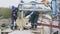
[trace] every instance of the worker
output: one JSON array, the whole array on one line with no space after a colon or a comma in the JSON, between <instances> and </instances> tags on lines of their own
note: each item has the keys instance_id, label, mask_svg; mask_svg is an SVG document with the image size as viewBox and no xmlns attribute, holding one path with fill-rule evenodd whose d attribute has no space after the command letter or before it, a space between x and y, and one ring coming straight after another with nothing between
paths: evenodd
<instances>
[{"instance_id":1,"label":"worker","mask_svg":"<svg viewBox=\"0 0 60 34\"><path fill-rule=\"evenodd\" d=\"M35 29L37 28L37 21L39 17L40 12L38 11L34 11L30 18L31 25L32 27L30 28Z\"/></svg>"},{"instance_id":2,"label":"worker","mask_svg":"<svg viewBox=\"0 0 60 34\"><path fill-rule=\"evenodd\" d=\"M18 8L17 8L13 6L12 7L12 24L11 22L12 26L11 24L11 29L13 29L13 27L17 28L16 27L16 25L14 26L14 21L15 22L17 18L17 14Z\"/></svg>"}]
</instances>

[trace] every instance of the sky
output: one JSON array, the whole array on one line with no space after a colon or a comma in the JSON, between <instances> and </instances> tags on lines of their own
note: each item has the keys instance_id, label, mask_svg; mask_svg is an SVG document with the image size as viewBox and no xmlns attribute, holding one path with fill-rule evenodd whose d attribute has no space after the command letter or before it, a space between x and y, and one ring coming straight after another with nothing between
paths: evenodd
<instances>
[{"instance_id":1,"label":"sky","mask_svg":"<svg viewBox=\"0 0 60 34\"><path fill-rule=\"evenodd\" d=\"M20 1L21 0L0 0L0 7L11 7L13 5L17 7ZM22 0L25 2L35 1L36 0ZM39 2L42 0L40 0L36 1ZM50 1L52 0L47 0Z\"/></svg>"}]
</instances>

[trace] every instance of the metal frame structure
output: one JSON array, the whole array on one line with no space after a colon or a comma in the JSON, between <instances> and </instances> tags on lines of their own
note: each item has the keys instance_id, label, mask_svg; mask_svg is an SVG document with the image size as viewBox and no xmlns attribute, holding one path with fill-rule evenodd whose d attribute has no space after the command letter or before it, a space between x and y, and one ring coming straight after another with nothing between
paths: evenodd
<instances>
[{"instance_id":1,"label":"metal frame structure","mask_svg":"<svg viewBox=\"0 0 60 34\"><path fill-rule=\"evenodd\" d=\"M48 3L52 5L51 6L50 8L53 8L51 10L45 9L38 9L37 10L36 5L41 5L45 3L40 3L34 2L26 3L22 0L21 1L18 6L19 10L25 11L23 10L34 11L38 10L41 11L52 11L52 15L54 16L58 16L60 14L57 14L57 0L52 0L51 3ZM23 6L26 5L31 5L35 7L32 9L24 9ZM21 6L21 7L20 8L20 6Z\"/></svg>"},{"instance_id":2,"label":"metal frame structure","mask_svg":"<svg viewBox=\"0 0 60 34\"><path fill-rule=\"evenodd\" d=\"M40 11L49 11L49 10L43 9L45 10L41 9L36 9L36 5L38 4L41 5L45 3L39 3L35 2L27 3L23 3L25 2L21 0L21 2L18 7L20 12L20 10L22 10L21 15L22 19L23 17L23 12L24 10L33 11L39 10ZM57 9L56 0L52 0L51 3L48 4L51 4L51 8L52 8L50 11L52 11L52 16L57 16ZM23 9L23 5L31 5L35 7L32 9ZM52 26L50 29L50 34L52 34ZM20 6L22 7L19 7ZM52 23L51 22L51 24L52 24Z\"/></svg>"},{"instance_id":3,"label":"metal frame structure","mask_svg":"<svg viewBox=\"0 0 60 34\"><path fill-rule=\"evenodd\" d=\"M38 9L37 10L36 5L43 5L45 3L41 3L33 2L35 1L28 3L24 3L22 0L21 3L20 2L18 6L20 11L21 10L25 10L32 11L40 10L38 11L42 11L44 10L42 9ZM35 7L32 9L23 9L23 5L31 5ZM48 9L46 9L43 11L48 11ZM49 4L51 4L50 2ZM51 10L50 9L50 11L51 11ZM21 6L20 8L19 5L20 7Z\"/></svg>"}]
</instances>

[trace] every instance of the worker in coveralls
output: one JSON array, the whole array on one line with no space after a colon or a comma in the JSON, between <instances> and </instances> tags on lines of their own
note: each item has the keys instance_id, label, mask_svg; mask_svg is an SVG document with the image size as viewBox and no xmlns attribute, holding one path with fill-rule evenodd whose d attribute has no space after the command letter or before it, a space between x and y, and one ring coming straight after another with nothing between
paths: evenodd
<instances>
[{"instance_id":1,"label":"worker in coveralls","mask_svg":"<svg viewBox=\"0 0 60 34\"><path fill-rule=\"evenodd\" d=\"M14 29L12 28L15 27L14 30L15 28L16 30L16 25L14 26L14 21L15 22L17 18L17 14L18 8L17 8L13 6L12 7L12 24L11 22L12 26L11 24L11 29Z\"/></svg>"},{"instance_id":2,"label":"worker in coveralls","mask_svg":"<svg viewBox=\"0 0 60 34\"><path fill-rule=\"evenodd\" d=\"M30 18L31 25L32 27L30 28L35 29L37 28L37 21L39 17L40 12L38 11L34 11Z\"/></svg>"}]
</instances>

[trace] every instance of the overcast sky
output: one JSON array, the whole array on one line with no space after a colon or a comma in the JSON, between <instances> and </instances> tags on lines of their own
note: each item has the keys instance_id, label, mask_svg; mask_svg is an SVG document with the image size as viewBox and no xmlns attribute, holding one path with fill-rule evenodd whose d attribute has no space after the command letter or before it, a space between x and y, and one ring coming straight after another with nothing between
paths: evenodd
<instances>
[{"instance_id":1,"label":"overcast sky","mask_svg":"<svg viewBox=\"0 0 60 34\"><path fill-rule=\"evenodd\" d=\"M11 7L12 5L17 6L19 4L20 0L0 0L0 7ZM36 0L24 0L24 2L34 1ZM42 1L40 0L36 1L38 2ZM50 1L52 0L48 0Z\"/></svg>"}]
</instances>

